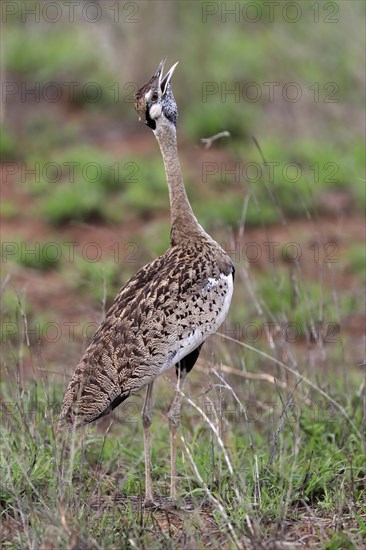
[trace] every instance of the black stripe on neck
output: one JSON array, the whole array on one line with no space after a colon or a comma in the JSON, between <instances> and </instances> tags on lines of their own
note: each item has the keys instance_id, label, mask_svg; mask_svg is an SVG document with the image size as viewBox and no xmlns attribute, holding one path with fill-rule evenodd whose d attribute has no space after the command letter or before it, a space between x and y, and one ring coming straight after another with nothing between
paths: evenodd
<instances>
[{"instance_id":1,"label":"black stripe on neck","mask_svg":"<svg viewBox=\"0 0 366 550\"><path fill-rule=\"evenodd\" d=\"M149 108L147 104L145 114L146 121L146 124L153 130L157 129L156 128L156 124L155 120L150 117Z\"/></svg>"}]
</instances>

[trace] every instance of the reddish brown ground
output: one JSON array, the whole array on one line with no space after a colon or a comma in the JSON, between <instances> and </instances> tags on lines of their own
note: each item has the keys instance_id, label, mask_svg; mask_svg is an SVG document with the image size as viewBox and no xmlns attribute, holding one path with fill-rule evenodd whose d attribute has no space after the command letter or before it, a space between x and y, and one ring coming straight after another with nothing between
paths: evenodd
<instances>
[{"instance_id":1,"label":"reddish brown ground","mask_svg":"<svg viewBox=\"0 0 366 550\"><path fill-rule=\"evenodd\" d=\"M280 224L272 226L267 232L260 228L247 228L239 245L251 242L262 243L269 240L285 243L295 241L301 245L303 252L301 265L306 279L317 281L322 270L326 279L331 280L337 295L353 290L356 294L360 292L360 279L348 269L345 254L351 244L364 242L364 218L349 211L347 196L327 195L327 204L333 206L338 215L333 216L329 213L316 221L302 219L289 221L286 226ZM51 226L33 213L37 199L30 195L12 178L7 181L2 176L1 199L16 204L20 212L12 219L3 219L1 223L1 238L3 242L11 242L18 236L30 242L60 241L79 242L81 247L95 241L106 252L117 240L123 243L134 242L142 233L144 222L136 217L116 224L92 224L70 223L59 227ZM25 294L33 317L46 313L50 319L62 326L68 323L100 322L103 308L98 309L86 293L75 289L65 275L54 270L43 272L25 268L20 265L4 263L2 267L6 285L21 295ZM96 116L92 125L77 110L65 109L62 114L70 120L85 123L87 133L92 137L95 144L118 155L159 153L151 135L145 131L138 134L119 133L116 140L107 125L98 133L102 121ZM80 355L80 340L69 343L64 336L55 343L43 338L40 347L36 336L31 342L32 353L25 357L24 364L26 368L46 367L49 371L61 374L72 371ZM303 548L311 548L319 539L319 533L331 532L333 525L330 519L309 517L304 509L301 521L297 519L282 526L288 540L296 541ZM204 150L184 143L181 148L181 155L185 165L190 167L191 175L199 180L203 161L226 162L228 157L224 150ZM184 528L185 514L171 512L155 511L156 521L162 531L171 533L176 538L186 536ZM314 242L333 243L337 246L338 261L330 278L328 264L314 262L313 252L310 247ZM358 312L349 317L341 328L350 340L350 348L359 349L365 330L365 317ZM216 524L208 508L200 513L200 519L207 537L219 537ZM22 125L21 113L12 111L14 128ZM136 263L129 267L134 270L147 259L140 251ZM255 269L268 270L268 260L263 259L255 265ZM273 548L288 547L288 543L281 547L281 537L273 539ZM169 213L157 215L156 220L169 221ZM8 525L9 532L14 529L14 525ZM238 189L238 201L243 199ZM275 260L281 262L278 251ZM357 352L353 359L357 360Z\"/></svg>"},{"instance_id":2,"label":"reddish brown ground","mask_svg":"<svg viewBox=\"0 0 366 550\"><path fill-rule=\"evenodd\" d=\"M346 251L353 243L362 243L364 239L365 225L363 217L352 212L334 216L322 216L318 221L302 219L288 221L286 225L280 224L271 226L267 231L262 228L246 228L244 238L235 237L238 254L233 259L238 261L239 268L245 256L245 245L251 242L257 243L264 252L261 259L255 263L255 269L266 270L270 267L263 243L269 240L280 243L275 252L276 265L283 263L281 251L284 244L295 241L302 249L301 268L305 277L317 281L321 272L340 296L345 291L360 292L360 279L348 269ZM1 199L15 204L20 211L15 217L1 220L1 238L3 242L11 242L17 238L23 238L30 242L78 242L78 252L91 242L97 243L103 251L103 260L112 257L112 249L116 242L127 243L141 240L145 222L136 216L116 224L103 224L69 223L59 227L50 225L35 215L36 198L26 192L13 176L5 178L4 173L1 179ZM85 317L97 323L101 313L93 313L87 297L71 286L63 275L54 270L43 272L4 262L2 266L3 276L10 275L9 284L21 294L24 289L31 309L35 316L45 311L52 312L52 319L59 323L76 322ZM118 155L158 152L152 136L148 132L112 142L108 141L104 146ZM199 176L203 160L227 158L227 154L222 150L213 152L187 146L182 148L181 154L185 166L189 166L191 174ZM342 329L358 340L365 332L365 318L358 313L349 318ZM57 363L60 348L53 342L49 346L45 340L42 346L43 360ZM322 244L332 243L336 264L326 263ZM148 259L139 249L133 263L128 267L132 272ZM314 261L313 242L321 243L319 262ZM169 222L169 211L152 218ZM242 196L238 194L238 200L242 200ZM330 280L330 267L332 271Z\"/></svg>"}]
</instances>

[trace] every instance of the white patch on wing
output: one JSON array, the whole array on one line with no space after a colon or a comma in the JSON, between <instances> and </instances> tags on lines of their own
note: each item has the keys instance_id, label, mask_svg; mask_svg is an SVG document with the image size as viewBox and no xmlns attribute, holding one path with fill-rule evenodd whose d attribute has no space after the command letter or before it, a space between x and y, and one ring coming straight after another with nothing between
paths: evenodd
<instances>
[{"instance_id":1,"label":"white patch on wing","mask_svg":"<svg viewBox=\"0 0 366 550\"><path fill-rule=\"evenodd\" d=\"M226 281L226 293L221 310L214 321L209 330L200 331L202 330L198 327L187 337L179 341L179 348L176 354L169 357L169 358L165 365L160 369L159 373L162 373L171 367L176 364L194 350L207 339L208 336L216 332L226 318L231 302L233 291L233 274L226 275L222 273L219 279L213 278L209 278L204 288L207 292L219 285L220 281Z\"/></svg>"},{"instance_id":2,"label":"white patch on wing","mask_svg":"<svg viewBox=\"0 0 366 550\"><path fill-rule=\"evenodd\" d=\"M213 278L209 277L207 283L204 285L203 290L205 291L209 291L213 288L217 286L219 282L218 279Z\"/></svg>"},{"instance_id":3,"label":"white patch on wing","mask_svg":"<svg viewBox=\"0 0 366 550\"><path fill-rule=\"evenodd\" d=\"M227 315L230 305L232 297L233 291L233 275L231 272L228 276L222 273L220 275L220 279L226 281L227 287L227 291L224 300L223 306L217 317L213 326L209 334L215 333L221 325L225 319Z\"/></svg>"},{"instance_id":4,"label":"white patch on wing","mask_svg":"<svg viewBox=\"0 0 366 550\"><path fill-rule=\"evenodd\" d=\"M203 334L200 329L195 329L188 337L179 341L179 349L175 355L169 358L165 365L160 369L159 374L160 374L179 362L182 359L197 348L206 338L206 335Z\"/></svg>"}]
</instances>

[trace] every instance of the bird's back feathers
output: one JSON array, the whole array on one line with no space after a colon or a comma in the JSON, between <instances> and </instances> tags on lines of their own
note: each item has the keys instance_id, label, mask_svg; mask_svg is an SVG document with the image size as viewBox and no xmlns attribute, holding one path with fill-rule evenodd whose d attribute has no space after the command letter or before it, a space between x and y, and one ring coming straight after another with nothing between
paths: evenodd
<instances>
[{"instance_id":1,"label":"bird's back feathers","mask_svg":"<svg viewBox=\"0 0 366 550\"><path fill-rule=\"evenodd\" d=\"M140 269L120 291L77 367L65 395L58 427L77 427L93 421L109 412L131 394L150 382L162 372L175 364L201 345L203 341L219 327L225 317L231 300L232 288L233 264L224 251L211 239L202 239L192 243L187 243L183 246L173 246L163 255Z\"/></svg>"}]
</instances>

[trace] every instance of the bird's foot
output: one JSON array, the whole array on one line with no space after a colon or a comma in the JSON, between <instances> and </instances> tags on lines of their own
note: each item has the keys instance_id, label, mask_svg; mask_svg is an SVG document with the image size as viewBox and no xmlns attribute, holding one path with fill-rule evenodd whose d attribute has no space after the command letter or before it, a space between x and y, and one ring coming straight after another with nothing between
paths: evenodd
<instances>
[{"instance_id":1,"label":"bird's foot","mask_svg":"<svg viewBox=\"0 0 366 550\"><path fill-rule=\"evenodd\" d=\"M167 506L168 508L177 510L177 509L181 507L179 506L178 501L176 485L172 483L174 483L174 481L172 481L171 489L170 493L170 497L169 497Z\"/></svg>"},{"instance_id":2,"label":"bird's foot","mask_svg":"<svg viewBox=\"0 0 366 550\"><path fill-rule=\"evenodd\" d=\"M143 508L150 510L153 509L157 509L171 511L177 511L181 509L180 503L175 499L164 497L157 497L155 499L151 496L145 498L142 504Z\"/></svg>"},{"instance_id":3,"label":"bird's foot","mask_svg":"<svg viewBox=\"0 0 366 550\"><path fill-rule=\"evenodd\" d=\"M154 502L153 497L154 496L146 496L143 502L143 507L146 508L155 508L159 506L158 503Z\"/></svg>"},{"instance_id":4,"label":"bird's foot","mask_svg":"<svg viewBox=\"0 0 366 550\"><path fill-rule=\"evenodd\" d=\"M176 510L180 509L180 507L178 503L177 499L170 498L166 505L166 508L172 510Z\"/></svg>"}]
</instances>

